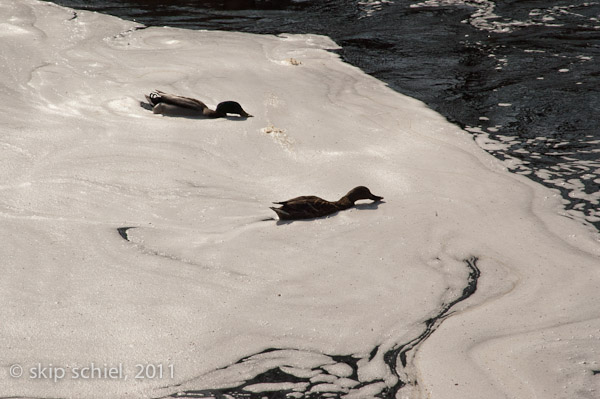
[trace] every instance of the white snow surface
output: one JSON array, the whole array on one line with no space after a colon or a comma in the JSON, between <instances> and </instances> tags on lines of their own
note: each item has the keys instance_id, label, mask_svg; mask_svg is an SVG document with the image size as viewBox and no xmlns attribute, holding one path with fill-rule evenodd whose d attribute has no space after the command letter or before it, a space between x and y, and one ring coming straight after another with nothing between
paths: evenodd
<instances>
[{"instance_id":1,"label":"white snow surface","mask_svg":"<svg viewBox=\"0 0 600 399\"><path fill-rule=\"evenodd\" d=\"M507 173L500 162L480 150L469 135L417 101L399 94L326 50L338 48L329 38L315 35L276 36L152 28L100 14L72 10L33 0L3 0L0 4L1 93L0 136L0 301L0 397L126 398L161 397L183 391L235 386L274 366L319 383L311 390L368 397L398 381L383 361L383 353L419 336L426 321L462 294L468 275L464 260L476 256L481 273L475 295L455 305L436 331L412 352L407 368L398 372L409 383L397 393L402 398L594 398L600 388L600 288L600 247L597 236L562 211L559 195L520 176ZM334 200L360 184L386 199L375 205L364 204L329 217L290 223L277 222L270 203L306 194ZM237 100L254 118L189 119L155 115L138 104L153 89L194 97L214 106L224 100ZM75 371L92 364L106 369L121 365L127 378L75 378ZM358 380L374 383L355 390L348 365L331 361L331 354L359 357ZM307 383L253 384L247 391L286 389L301 391ZM141 366L163 367L163 378L135 378ZM36 367L63 368L64 379L35 375ZM128 242L116 230L127 226ZM255 355L269 348L282 349L272 354ZM10 377L20 365L24 375ZM249 361L234 365L238 360L253 355ZM331 373L317 375L316 366Z\"/></svg>"}]
</instances>

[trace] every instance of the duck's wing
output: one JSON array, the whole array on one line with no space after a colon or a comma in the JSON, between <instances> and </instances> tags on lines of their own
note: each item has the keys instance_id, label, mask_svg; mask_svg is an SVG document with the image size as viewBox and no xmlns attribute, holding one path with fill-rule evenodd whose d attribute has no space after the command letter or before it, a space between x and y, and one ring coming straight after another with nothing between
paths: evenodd
<instances>
[{"instance_id":1,"label":"duck's wing","mask_svg":"<svg viewBox=\"0 0 600 399\"><path fill-rule=\"evenodd\" d=\"M296 203L308 201L318 201L320 200L325 201L320 198L315 196L301 196L285 201L277 202L273 202L274 204L283 205L291 204Z\"/></svg>"},{"instance_id":2,"label":"duck's wing","mask_svg":"<svg viewBox=\"0 0 600 399\"><path fill-rule=\"evenodd\" d=\"M187 97L170 94L157 90L149 95L151 96L146 96L147 100L153 105L157 105L159 103L163 103L174 106L189 109L196 110L202 112L208 107L204 103L196 99Z\"/></svg>"},{"instance_id":3,"label":"duck's wing","mask_svg":"<svg viewBox=\"0 0 600 399\"><path fill-rule=\"evenodd\" d=\"M276 213L281 216L283 213L287 218L300 219L313 218L327 215L335 212L339 210L336 204L318 197L312 196L303 196L279 203L281 206Z\"/></svg>"}]
</instances>

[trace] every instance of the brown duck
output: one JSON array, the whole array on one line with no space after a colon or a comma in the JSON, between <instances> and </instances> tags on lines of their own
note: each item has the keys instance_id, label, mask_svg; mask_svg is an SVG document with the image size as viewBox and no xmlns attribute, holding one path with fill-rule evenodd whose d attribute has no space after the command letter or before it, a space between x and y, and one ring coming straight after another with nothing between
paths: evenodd
<instances>
[{"instance_id":1,"label":"brown duck","mask_svg":"<svg viewBox=\"0 0 600 399\"><path fill-rule=\"evenodd\" d=\"M362 199L369 199L375 201L381 201L383 197L373 195L367 187L359 186L350 191L338 201L331 202L315 196L303 196L280 202L274 202L274 204L283 205L279 208L271 207L272 210L275 211L281 220L290 220L315 218L325 216L343 210L350 208L355 205L355 202Z\"/></svg>"},{"instance_id":2,"label":"brown duck","mask_svg":"<svg viewBox=\"0 0 600 399\"><path fill-rule=\"evenodd\" d=\"M229 114L236 114L242 117L251 117L253 116L244 111L240 104L234 101L227 101L219 103L214 111L202 102L196 99L166 93L157 90L145 96L150 106L155 114L161 114L171 116L177 116L200 117L214 118L225 117ZM147 104L145 107L148 108Z\"/></svg>"}]
</instances>

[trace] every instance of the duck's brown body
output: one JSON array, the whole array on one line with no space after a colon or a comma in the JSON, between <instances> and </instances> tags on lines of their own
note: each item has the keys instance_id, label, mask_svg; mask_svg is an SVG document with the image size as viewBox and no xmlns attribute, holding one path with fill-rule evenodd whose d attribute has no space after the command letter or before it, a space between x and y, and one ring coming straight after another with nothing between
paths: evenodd
<instances>
[{"instance_id":1,"label":"duck's brown body","mask_svg":"<svg viewBox=\"0 0 600 399\"><path fill-rule=\"evenodd\" d=\"M272 207L270 208L275 211L281 220L287 220L310 219L329 215L339 211L347 209L353 206L356 201L362 199L370 199L374 201L378 201L384 198L372 194L365 186L360 186L355 188L337 201L328 201L316 196L303 196L280 202L274 202L282 207L278 208Z\"/></svg>"},{"instance_id":2,"label":"duck's brown body","mask_svg":"<svg viewBox=\"0 0 600 399\"><path fill-rule=\"evenodd\" d=\"M172 116L205 117L210 118L215 118L224 117L228 114L237 114L243 117L249 117L253 116L244 111L238 102L228 101L218 104L215 111L206 106L203 102L193 98L170 94L157 90L145 96L154 113Z\"/></svg>"}]
</instances>

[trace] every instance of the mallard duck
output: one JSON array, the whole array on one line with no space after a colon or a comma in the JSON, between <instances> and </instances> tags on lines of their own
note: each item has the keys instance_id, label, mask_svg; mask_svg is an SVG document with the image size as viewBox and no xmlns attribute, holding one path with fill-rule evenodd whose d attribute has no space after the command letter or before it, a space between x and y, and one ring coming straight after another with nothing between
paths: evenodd
<instances>
[{"instance_id":1,"label":"mallard duck","mask_svg":"<svg viewBox=\"0 0 600 399\"><path fill-rule=\"evenodd\" d=\"M269 208L277 213L279 219L284 220L307 219L325 216L336 212L350 208L355 205L355 202L362 199L369 199L375 201L381 201L383 197L373 195L367 187L363 186L358 186L351 190L338 201L331 202L315 196L303 196L280 202L274 202L274 204L283 205L279 208L273 207Z\"/></svg>"},{"instance_id":2,"label":"mallard duck","mask_svg":"<svg viewBox=\"0 0 600 399\"><path fill-rule=\"evenodd\" d=\"M237 114L243 117L251 117L253 116L244 111L240 104L234 101L227 101L219 103L215 110L210 109L202 102L196 99L166 93L157 90L145 96L153 111L153 112L165 115L174 116L204 117L213 118L225 117L229 114Z\"/></svg>"}]
</instances>

